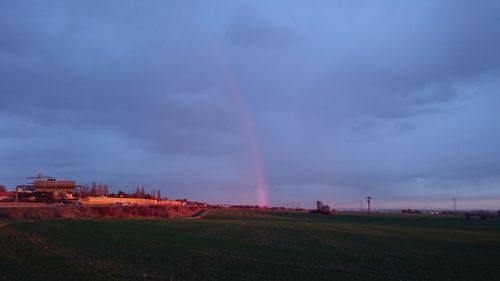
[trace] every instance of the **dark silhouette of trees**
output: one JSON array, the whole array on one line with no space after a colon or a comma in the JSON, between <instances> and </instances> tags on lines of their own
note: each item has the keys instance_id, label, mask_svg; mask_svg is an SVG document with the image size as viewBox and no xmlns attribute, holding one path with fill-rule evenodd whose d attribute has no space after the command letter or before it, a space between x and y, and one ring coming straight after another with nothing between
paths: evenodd
<instances>
[{"instance_id":1,"label":"dark silhouette of trees","mask_svg":"<svg viewBox=\"0 0 500 281\"><path fill-rule=\"evenodd\" d=\"M126 197L129 195L127 194L121 190L119 190L117 194L117 197Z\"/></svg>"},{"instance_id":2,"label":"dark silhouette of trees","mask_svg":"<svg viewBox=\"0 0 500 281\"><path fill-rule=\"evenodd\" d=\"M79 189L75 190L74 197L104 196L110 197L131 198L156 199L161 199L161 191L158 189L154 189L150 192L145 192L144 186L140 186L135 189L135 192L130 193L120 190L116 193L110 193L108 185L100 183L98 185L94 180L91 185L92 186L86 185L82 185Z\"/></svg>"},{"instance_id":3,"label":"dark silhouette of trees","mask_svg":"<svg viewBox=\"0 0 500 281\"><path fill-rule=\"evenodd\" d=\"M332 212L329 205L324 205L322 201L317 201L316 204L317 207L316 210L311 211L311 213L322 214L326 214L324 215L331 214L331 212Z\"/></svg>"},{"instance_id":4,"label":"dark silhouette of trees","mask_svg":"<svg viewBox=\"0 0 500 281\"><path fill-rule=\"evenodd\" d=\"M98 185L94 180L91 185L88 196L104 196L108 195L109 191L108 185L100 183Z\"/></svg>"},{"instance_id":5,"label":"dark silhouette of trees","mask_svg":"<svg viewBox=\"0 0 500 281\"><path fill-rule=\"evenodd\" d=\"M101 184L101 183L97 186L97 190L96 195L99 196L104 196L108 195L108 186L104 184Z\"/></svg>"},{"instance_id":6,"label":"dark silhouette of trees","mask_svg":"<svg viewBox=\"0 0 500 281\"><path fill-rule=\"evenodd\" d=\"M95 181L93 181L90 189L90 196L97 196L97 185Z\"/></svg>"},{"instance_id":7,"label":"dark silhouette of trees","mask_svg":"<svg viewBox=\"0 0 500 281\"><path fill-rule=\"evenodd\" d=\"M90 189L88 185L83 185L79 188L78 195L80 197L88 197L90 194Z\"/></svg>"},{"instance_id":8,"label":"dark silhouette of trees","mask_svg":"<svg viewBox=\"0 0 500 281\"><path fill-rule=\"evenodd\" d=\"M5 186L4 185L0 185L0 192L6 192L7 190Z\"/></svg>"}]
</instances>

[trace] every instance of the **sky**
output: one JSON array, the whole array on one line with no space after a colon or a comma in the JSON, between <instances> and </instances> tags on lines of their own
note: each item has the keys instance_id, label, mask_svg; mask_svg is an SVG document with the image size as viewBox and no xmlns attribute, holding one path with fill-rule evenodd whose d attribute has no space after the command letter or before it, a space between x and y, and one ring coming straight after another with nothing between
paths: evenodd
<instances>
[{"instance_id":1,"label":"sky","mask_svg":"<svg viewBox=\"0 0 500 281\"><path fill-rule=\"evenodd\" d=\"M23 1L0 1L0 183L13 188L41 170L47 175L62 179L75 179L78 184L105 183L114 191L131 191L142 184L148 190L160 188L164 196L217 203L313 207L316 200L321 200L335 208L360 208L362 197L371 196L375 208L451 208L454 196L459 208L500 208L500 1L474 1L189 1Z\"/></svg>"}]
</instances>

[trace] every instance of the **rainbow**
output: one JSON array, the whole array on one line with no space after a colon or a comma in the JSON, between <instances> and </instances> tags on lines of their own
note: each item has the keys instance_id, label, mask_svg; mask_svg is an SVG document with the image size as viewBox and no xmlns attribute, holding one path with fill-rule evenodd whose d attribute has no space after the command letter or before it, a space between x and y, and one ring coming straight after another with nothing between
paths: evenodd
<instances>
[{"instance_id":1,"label":"rainbow","mask_svg":"<svg viewBox=\"0 0 500 281\"><path fill-rule=\"evenodd\" d=\"M250 149L254 164L257 186L258 204L261 206L267 206L269 202L266 182L266 178L262 161L260 148L254 123L237 80L227 63L223 54L218 50L221 48L216 48L216 44L209 35L195 19L191 16L191 22L195 30L197 30L211 50L216 60L222 69L225 79L225 81L229 87L230 91L237 100L239 111L243 120L243 124L250 144Z\"/></svg>"},{"instance_id":2,"label":"rainbow","mask_svg":"<svg viewBox=\"0 0 500 281\"><path fill-rule=\"evenodd\" d=\"M223 57L221 57L219 61L224 71L224 76L233 94L236 98L243 121L245 129L249 139L252 157L254 162L257 183L258 201L260 206L268 206L268 200L266 180L264 169L262 162L261 154L254 123L250 113L246 104L240 88L235 77L230 70Z\"/></svg>"}]
</instances>

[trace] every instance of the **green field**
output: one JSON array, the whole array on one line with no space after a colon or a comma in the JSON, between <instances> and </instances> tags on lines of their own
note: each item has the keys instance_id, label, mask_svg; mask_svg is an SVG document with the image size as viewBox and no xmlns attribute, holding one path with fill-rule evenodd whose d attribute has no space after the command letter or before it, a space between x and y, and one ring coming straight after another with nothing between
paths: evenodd
<instances>
[{"instance_id":1,"label":"green field","mask_svg":"<svg viewBox=\"0 0 500 281\"><path fill-rule=\"evenodd\" d=\"M368 216L342 214L328 217L301 213L230 210L212 210L204 219L178 220L54 220L23 222L14 222L0 227L0 280L229 280L500 280L500 221L462 220L456 217L405 216L388 215Z\"/></svg>"}]
</instances>

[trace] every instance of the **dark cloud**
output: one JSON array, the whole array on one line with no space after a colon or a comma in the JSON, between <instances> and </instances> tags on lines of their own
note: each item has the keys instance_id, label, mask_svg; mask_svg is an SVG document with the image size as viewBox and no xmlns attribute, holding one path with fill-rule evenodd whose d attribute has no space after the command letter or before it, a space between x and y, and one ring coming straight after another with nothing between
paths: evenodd
<instances>
[{"instance_id":1,"label":"dark cloud","mask_svg":"<svg viewBox=\"0 0 500 281\"><path fill-rule=\"evenodd\" d=\"M466 196L479 185L482 193L491 193L498 182L500 134L496 128L499 115L500 32L499 5L496 1L391 2L385 3L366 2L304 3L291 1L285 7L278 3L201 2L185 3L154 1L148 3L87 1L3 1L0 7L0 182L13 185L42 167L50 175L74 178L81 182L104 181L115 188L131 188L142 183L172 196L224 202L251 203L257 201L254 158L251 149L253 132L260 148L272 202L279 203L305 198L309 204L319 197L336 202L356 202L368 193L381 196L409 196L442 193Z\"/></svg>"},{"instance_id":2,"label":"dark cloud","mask_svg":"<svg viewBox=\"0 0 500 281\"><path fill-rule=\"evenodd\" d=\"M252 9L241 9L231 15L225 33L226 38L230 43L239 47L250 48L277 49L281 49L293 44L297 43L300 37L295 29L291 25L277 23Z\"/></svg>"}]
</instances>

